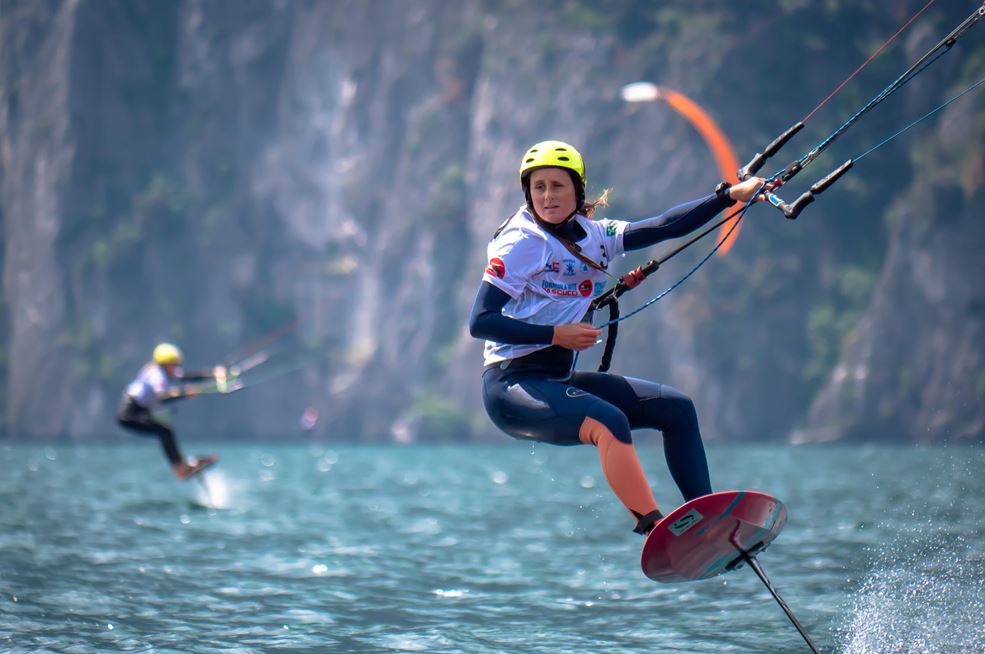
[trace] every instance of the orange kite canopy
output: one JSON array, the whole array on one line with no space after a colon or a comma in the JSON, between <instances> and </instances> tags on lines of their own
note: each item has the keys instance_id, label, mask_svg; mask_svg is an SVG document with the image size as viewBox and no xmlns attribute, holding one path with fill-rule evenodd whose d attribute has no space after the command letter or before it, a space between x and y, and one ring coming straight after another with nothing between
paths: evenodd
<instances>
[{"instance_id":1,"label":"orange kite canopy","mask_svg":"<svg viewBox=\"0 0 985 654\"><path fill-rule=\"evenodd\" d=\"M733 184L738 182L736 174L739 164L733 147L723 132L705 111L695 102L679 92L647 82L641 82L627 85L622 90L622 99L627 102L638 102L663 101L692 124L707 144L713 155L723 180ZM741 230L739 223L719 251L720 255L728 252ZM740 209L742 205L737 204L734 210Z\"/></svg>"}]
</instances>

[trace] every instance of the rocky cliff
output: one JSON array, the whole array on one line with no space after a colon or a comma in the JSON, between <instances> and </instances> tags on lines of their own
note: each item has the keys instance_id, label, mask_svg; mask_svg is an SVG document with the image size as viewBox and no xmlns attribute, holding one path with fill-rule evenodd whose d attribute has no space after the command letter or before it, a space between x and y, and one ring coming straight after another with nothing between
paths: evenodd
<instances>
[{"instance_id":1,"label":"rocky cliff","mask_svg":"<svg viewBox=\"0 0 985 654\"><path fill-rule=\"evenodd\" d=\"M589 161L590 191L613 188L608 216L635 219L709 191L719 179L710 156L689 125L663 105L623 106L617 93L623 84L645 78L684 92L709 109L745 158L812 108L918 8L916 2L816 7L809 3L780 3L755 21L729 2L694 10L690 4L560 2L544 7L519 1L405 2L3 0L0 4L0 209L3 245L3 415L8 437L99 437L116 433L111 414L122 388L160 339L181 343L192 367L256 349L271 353L251 389L185 403L180 421L184 433L245 438L295 435L305 407L320 411L315 437L377 441L496 438L477 399L481 345L468 337L465 324L492 230L523 201L516 184L517 157L533 141L557 137L578 144ZM982 439L984 292L981 288L982 101L971 95L932 122L873 154L794 223L763 207L751 212L734 249L713 259L679 290L624 325L614 369L671 383L694 396L708 439ZM939 102L980 71L982 35L974 34L848 137L843 148L802 175L811 181ZM817 115L778 166L820 139L974 8L953 3L929 13ZM627 310L678 279L707 252L711 243L696 248L624 300ZM624 270L664 250L658 247L625 260Z\"/></svg>"}]
</instances>

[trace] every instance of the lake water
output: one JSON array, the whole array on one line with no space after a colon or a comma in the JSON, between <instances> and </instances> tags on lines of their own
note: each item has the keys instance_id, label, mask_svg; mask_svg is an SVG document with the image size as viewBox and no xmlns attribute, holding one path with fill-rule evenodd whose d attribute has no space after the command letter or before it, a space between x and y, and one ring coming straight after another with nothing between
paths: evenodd
<instances>
[{"instance_id":1,"label":"lake water","mask_svg":"<svg viewBox=\"0 0 985 654\"><path fill-rule=\"evenodd\" d=\"M219 444L187 450L219 452L223 460L208 477L210 501L199 484L173 480L155 443L138 439L116 445L0 445L0 652L428 652L499 653L667 652L708 653L807 652L806 646L754 574L745 568L712 580L674 585L655 584L639 572L641 538L605 483L593 449L537 446L504 440L503 447L360 446L325 444ZM985 653L985 450L977 448L709 446L709 455L715 489L747 488L772 493L788 505L789 524L759 561L823 653ZM664 512L681 503L657 445L639 447Z\"/></svg>"}]
</instances>

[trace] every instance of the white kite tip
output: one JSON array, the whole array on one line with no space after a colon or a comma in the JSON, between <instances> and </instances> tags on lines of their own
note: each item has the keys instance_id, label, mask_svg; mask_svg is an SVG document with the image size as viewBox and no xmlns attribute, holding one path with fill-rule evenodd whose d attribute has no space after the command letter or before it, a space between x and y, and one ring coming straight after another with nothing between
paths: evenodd
<instances>
[{"instance_id":1,"label":"white kite tip","mask_svg":"<svg viewBox=\"0 0 985 654\"><path fill-rule=\"evenodd\" d=\"M637 82L623 86L621 90L621 97L626 102L651 102L660 99L660 88L651 82Z\"/></svg>"}]
</instances>

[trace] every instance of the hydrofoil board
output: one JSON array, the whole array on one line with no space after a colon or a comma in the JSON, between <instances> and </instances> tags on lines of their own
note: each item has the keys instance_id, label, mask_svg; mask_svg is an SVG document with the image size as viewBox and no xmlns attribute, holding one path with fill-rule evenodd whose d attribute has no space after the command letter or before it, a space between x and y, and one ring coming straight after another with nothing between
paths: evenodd
<instances>
[{"instance_id":1,"label":"hydrofoil board","mask_svg":"<svg viewBox=\"0 0 985 654\"><path fill-rule=\"evenodd\" d=\"M646 576L658 582L669 583L706 579L736 568L765 548L775 539L786 523L787 511L783 503L768 494L752 491L726 491L706 495L687 502L659 521L649 533L643 547L641 558L642 570Z\"/></svg>"}]
</instances>

